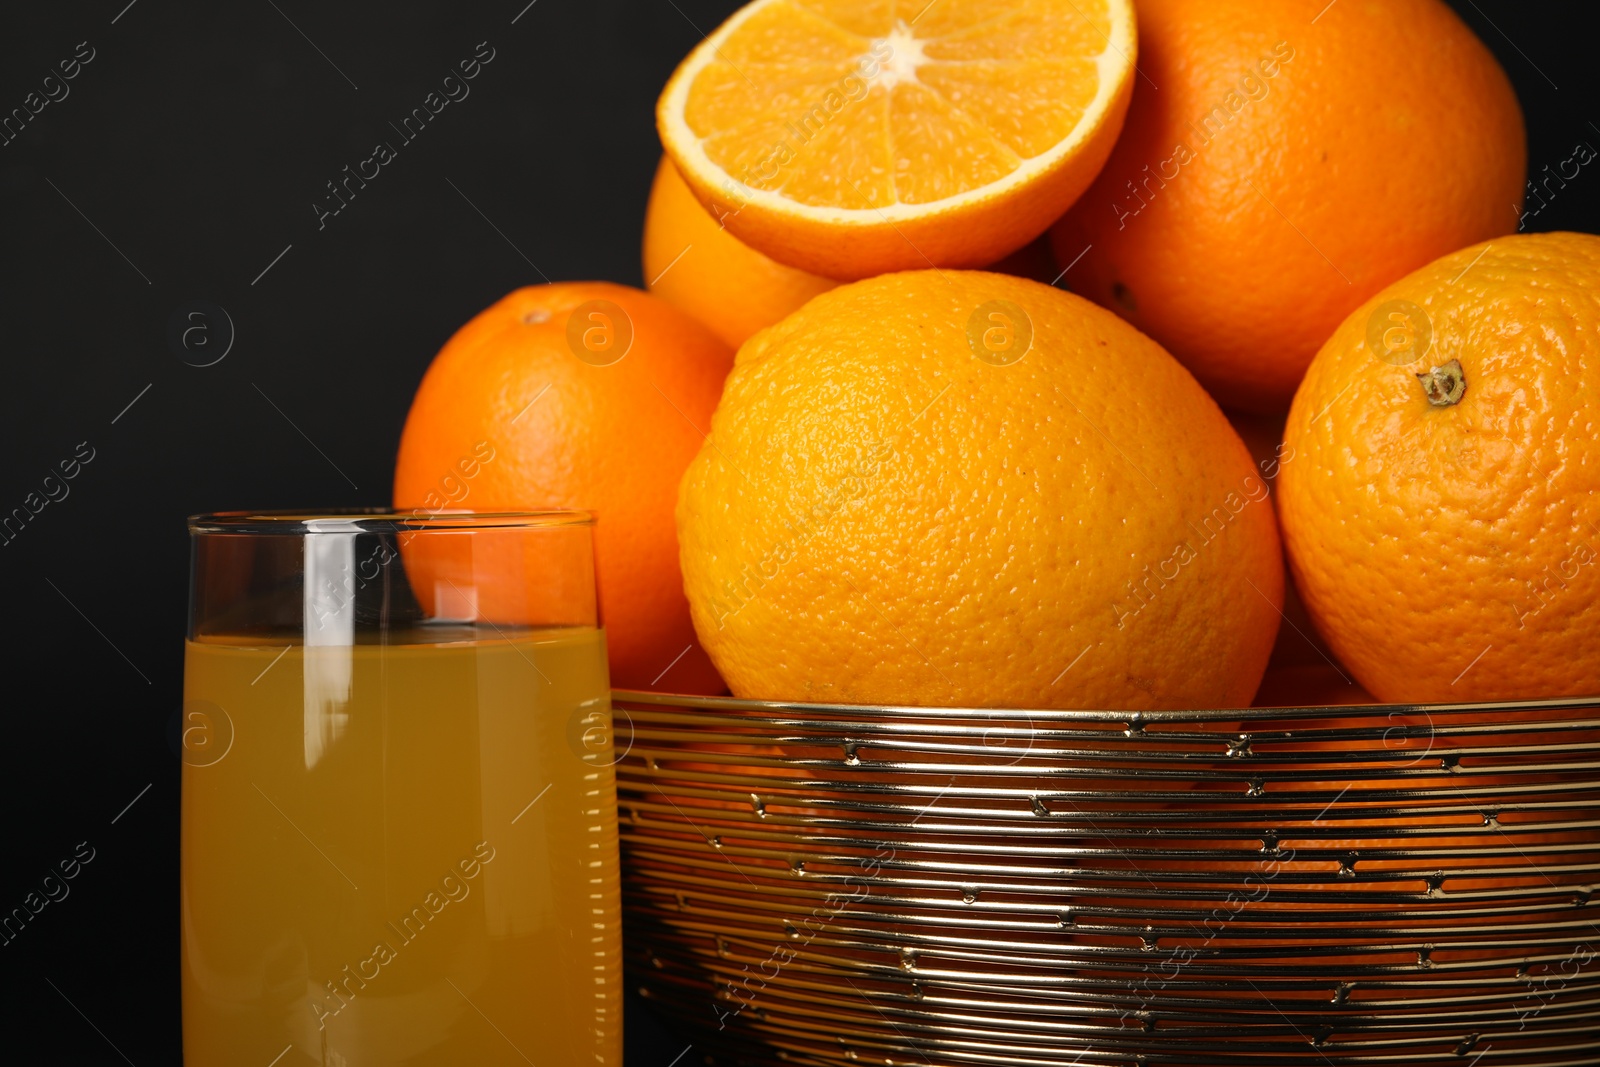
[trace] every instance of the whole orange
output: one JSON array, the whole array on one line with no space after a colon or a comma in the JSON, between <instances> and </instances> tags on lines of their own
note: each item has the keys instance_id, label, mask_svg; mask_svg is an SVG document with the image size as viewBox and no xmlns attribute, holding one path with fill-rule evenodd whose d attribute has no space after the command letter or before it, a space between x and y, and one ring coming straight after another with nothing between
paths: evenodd
<instances>
[{"instance_id":1,"label":"whole orange","mask_svg":"<svg viewBox=\"0 0 1600 1067\"><path fill-rule=\"evenodd\" d=\"M1293 403L1285 435L1294 458L1284 464L1279 484L1280 511L1296 581L1311 616L1347 670L1382 702L1420 702L1536 699L1600 694L1600 307L1600 237L1572 234L1510 236L1447 256L1388 287L1346 319L1317 355Z\"/></svg>"},{"instance_id":2,"label":"whole orange","mask_svg":"<svg viewBox=\"0 0 1600 1067\"><path fill-rule=\"evenodd\" d=\"M839 283L777 262L741 242L697 200L669 158L663 156L655 175L646 214L643 244L644 277L651 292L701 321L733 348L738 346L754 332L783 318L811 298Z\"/></svg>"},{"instance_id":3,"label":"whole orange","mask_svg":"<svg viewBox=\"0 0 1600 1067\"><path fill-rule=\"evenodd\" d=\"M885 275L826 292L742 346L708 437L682 481L678 520L684 575L696 631L735 694L750 698L874 704L1143 708L1247 706L1257 687L1279 623L1284 576L1275 520L1248 453L1212 399L1161 348L1113 315L1078 297L1028 280L985 272L920 271Z\"/></svg>"},{"instance_id":4,"label":"whole orange","mask_svg":"<svg viewBox=\"0 0 1600 1067\"><path fill-rule=\"evenodd\" d=\"M720 681L694 639L678 566L673 514L678 480L699 447L732 361L730 350L699 323L645 292L609 283L579 282L527 287L512 292L465 324L438 353L418 389L401 438L394 488L395 507L427 511L577 508L596 512L595 559L612 679L620 687L659 687L683 692L722 692Z\"/></svg>"},{"instance_id":5,"label":"whole orange","mask_svg":"<svg viewBox=\"0 0 1600 1067\"><path fill-rule=\"evenodd\" d=\"M1057 257L1064 266L1082 256L1066 277L1072 289L1121 314L1170 350L1227 407L1283 411L1316 350L1344 317L1380 288L1450 251L1517 229L1527 151L1522 116L1512 87L1492 54L1441 0L1139 0L1140 72L1122 139L1093 186L1052 231Z\"/></svg>"}]
</instances>

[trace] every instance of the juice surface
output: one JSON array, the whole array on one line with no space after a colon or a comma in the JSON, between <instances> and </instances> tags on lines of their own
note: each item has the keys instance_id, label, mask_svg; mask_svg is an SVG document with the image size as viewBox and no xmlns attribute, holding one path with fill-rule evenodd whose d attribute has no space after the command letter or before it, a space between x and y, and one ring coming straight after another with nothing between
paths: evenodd
<instances>
[{"instance_id":1,"label":"juice surface","mask_svg":"<svg viewBox=\"0 0 1600 1067\"><path fill-rule=\"evenodd\" d=\"M450 641L409 633L404 643L317 647L211 639L186 645L181 882L184 1049L187 1067L512 1065L621 1064L620 902L605 648L597 628L565 628Z\"/></svg>"}]
</instances>

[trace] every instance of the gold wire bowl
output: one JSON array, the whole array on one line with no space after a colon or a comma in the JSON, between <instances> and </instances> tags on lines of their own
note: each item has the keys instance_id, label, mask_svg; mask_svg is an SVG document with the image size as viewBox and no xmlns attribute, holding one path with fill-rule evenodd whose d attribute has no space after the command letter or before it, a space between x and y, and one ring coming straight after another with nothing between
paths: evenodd
<instances>
[{"instance_id":1,"label":"gold wire bowl","mask_svg":"<svg viewBox=\"0 0 1600 1067\"><path fill-rule=\"evenodd\" d=\"M686 1027L708 1062L764 1064L1075 1065L1247 1064L1595 1066L1600 1055L1600 821L1600 700L1508 704L1137 713L821 706L615 692L629 982Z\"/></svg>"}]
</instances>

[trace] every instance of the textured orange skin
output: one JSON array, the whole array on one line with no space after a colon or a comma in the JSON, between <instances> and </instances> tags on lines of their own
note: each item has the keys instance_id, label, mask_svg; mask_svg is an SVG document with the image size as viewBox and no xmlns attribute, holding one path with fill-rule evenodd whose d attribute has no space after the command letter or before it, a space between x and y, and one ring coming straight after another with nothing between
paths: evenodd
<instances>
[{"instance_id":1,"label":"textured orange skin","mask_svg":"<svg viewBox=\"0 0 1600 1067\"><path fill-rule=\"evenodd\" d=\"M397 509L421 508L480 441L489 441L497 454L470 479L459 479L467 494L449 506L484 511L539 508L579 508L594 511L596 570L612 680L619 687L648 688L687 646L696 645L658 682L662 688L689 693L721 693L724 688L694 639L678 569L673 514L678 479L699 447L732 361L730 350L699 323L645 292L608 283L579 281L516 289L463 326L439 352L420 385L401 437L394 492ZM614 302L632 319L633 347L614 365L597 367L579 360L567 346L566 323L574 308L595 298Z\"/></svg>"},{"instance_id":2,"label":"textured orange skin","mask_svg":"<svg viewBox=\"0 0 1600 1067\"><path fill-rule=\"evenodd\" d=\"M663 157L654 178L645 220L642 267L651 293L695 317L735 349L754 332L781 319L816 295L840 283L777 262L735 239L695 198L669 158Z\"/></svg>"},{"instance_id":3,"label":"textured orange skin","mask_svg":"<svg viewBox=\"0 0 1600 1067\"><path fill-rule=\"evenodd\" d=\"M1246 503L1206 542L1188 525L1259 487L1248 452L1213 401L1173 359L1120 319L1078 297L1023 279L990 273L922 271L883 276L830 291L742 346L706 443L683 478L678 517L685 584L700 639L737 695L763 699L952 706L1149 708L1246 706L1258 687L1278 625L1284 575L1275 521L1264 498ZM1033 324L1033 348L1018 362L1000 367L975 359L966 331L974 309L996 298L1021 306ZM1128 584L1169 558L1184 538L1196 541L1196 554L1138 611Z\"/></svg>"},{"instance_id":4,"label":"textured orange skin","mask_svg":"<svg viewBox=\"0 0 1600 1067\"><path fill-rule=\"evenodd\" d=\"M1297 455L1280 476L1280 511L1295 577L1310 614L1347 669L1380 701L1415 702L1537 699L1600 694L1600 454L1600 238L1575 233L1510 236L1445 257L1387 288L1345 320L1318 354L1293 403L1285 439ZM1367 322L1375 307L1398 297L1422 306L1432 323L1432 348L1418 364L1395 367L1375 358L1367 346ZM1460 361L1468 386L1459 404L1430 406L1414 374L1454 358Z\"/></svg>"},{"instance_id":5,"label":"textured orange skin","mask_svg":"<svg viewBox=\"0 0 1600 1067\"><path fill-rule=\"evenodd\" d=\"M1140 69L1157 87L1140 77L1121 141L1097 181L1053 230L1057 259L1065 265L1093 245L1066 278L1072 289L1123 315L1178 357L1225 406L1264 411L1285 409L1311 358L1344 316L1385 285L1449 252L1517 229L1523 195L1526 143L1521 111L1509 81L1489 51L1441 0L1342 0L1310 25L1319 4L1297 0L1139 0ZM1203 148L1193 128L1281 41L1295 53L1265 85L1267 96L1249 100ZM1186 166L1162 165L1182 142L1196 154ZM1151 176L1144 206L1127 188Z\"/></svg>"}]
</instances>

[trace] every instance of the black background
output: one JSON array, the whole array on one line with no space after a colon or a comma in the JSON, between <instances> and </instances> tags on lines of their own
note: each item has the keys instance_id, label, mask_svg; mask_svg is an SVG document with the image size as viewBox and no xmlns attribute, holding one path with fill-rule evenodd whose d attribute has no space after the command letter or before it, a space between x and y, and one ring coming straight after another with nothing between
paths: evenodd
<instances>
[{"instance_id":1,"label":"black background","mask_svg":"<svg viewBox=\"0 0 1600 1067\"><path fill-rule=\"evenodd\" d=\"M64 900L47 906L0 954L1 1060L31 1063L179 1063L177 857L179 763L166 735L179 703L187 571L184 515L208 509L386 504L397 438L413 391L432 355L459 325L512 288L541 281L600 278L640 285L639 242L646 195L657 156L653 101L676 62L737 5L689 0L568 0L314 4L297 0L97 0L92 3L6 4L0 19L0 113L8 113L84 40L95 57L0 155L0 514L16 506L85 441L95 452L63 500L49 505L0 551L4 670L0 683L0 912L8 912L83 840L97 851ZM1588 3L1454 2L1512 75L1529 120L1531 172L1567 159L1580 139L1600 147L1600 105ZM355 165L481 41L495 51L465 100L450 105L322 229L312 207L345 165ZM166 340L172 315L194 299L225 307L236 334L227 358L205 369L184 365ZM1600 231L1600 176L1585 169L1527 228ZM629 1002L629 1067L667 1067L685 1048L635 1001Z\"/></svg>"}]
</instances>

